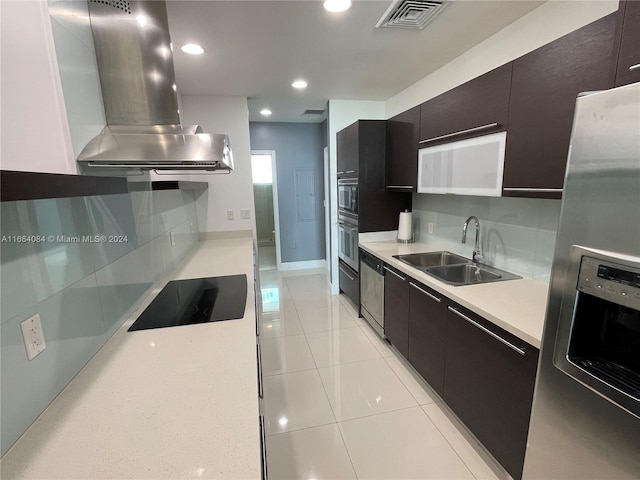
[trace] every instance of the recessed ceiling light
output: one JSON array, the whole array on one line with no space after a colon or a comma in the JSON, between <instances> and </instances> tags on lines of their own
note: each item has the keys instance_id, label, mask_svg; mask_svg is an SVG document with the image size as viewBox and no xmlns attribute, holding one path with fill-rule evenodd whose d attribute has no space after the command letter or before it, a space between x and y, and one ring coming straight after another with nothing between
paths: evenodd
<instances>
[{"instance_id":1,"label":"recessed ceiling light","mask_svg":"<svg viewBox=\"0 0 640 480\"><path fill-rule=\"evenodd\" d=\"M194 44L186 44L181 47L182 51L188 54L195 55L199 55L204 53L204 49L200 45Z\"/></svg>"},{"instance_id":2,"label":"recessed ceiling light","mask_svg":"<svg viewBox=\"0 0 640 480\"><path fill-rule=\"evenodd\" d=\"M292 87L298 89L302 89L306 88L308 84L307 83L305 80L304 80L301 79L297 80L292 83Z\"/></svg>"},{"instance_id":3,"label":"recessed ceiling light","mask_svg":"<svg viewBox=\"0 0 640 480\"><path fill-rule=\"evenodd\" d=\"M352 4L351 0L324 0L323 5L325 9L330 12L334 12L334 13L346 11L350 8Z\"/></svg>"},{"instance_id":4,"label":"recessed ceiling light","mask_svg":"<svg viewBox=\"0 0 640 480\"><path fill-rule=\"evenodd\" d=\"M264 116L270 116L272 113L273 112L269 109L267 108L260 110L260 114Z\"/></svg>"}]
</instances>

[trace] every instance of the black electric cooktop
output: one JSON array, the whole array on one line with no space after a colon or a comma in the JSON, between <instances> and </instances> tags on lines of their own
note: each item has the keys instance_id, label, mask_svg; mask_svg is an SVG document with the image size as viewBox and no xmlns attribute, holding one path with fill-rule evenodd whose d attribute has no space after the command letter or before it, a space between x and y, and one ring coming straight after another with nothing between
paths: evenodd
<instances>
[{"instance_id":1,"label":"black electric cooktop","mask_svg":"<svg viewBox=\"0 0 640 480\"><path fill-rule=\"evenodd\" d=\"M243 275L235 275L170 281L160 292L128 330L132 331L228 320L237 319L244 317L247 294L247 276Z\"/></svg>"}]
</instances>

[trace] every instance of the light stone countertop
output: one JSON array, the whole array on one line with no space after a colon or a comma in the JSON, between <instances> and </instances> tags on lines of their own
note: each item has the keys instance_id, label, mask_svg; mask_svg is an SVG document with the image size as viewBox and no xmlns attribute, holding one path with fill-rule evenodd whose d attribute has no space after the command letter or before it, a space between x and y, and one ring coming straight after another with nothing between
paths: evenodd
<instances>
[{"instance_id":1,"label":"light stone countertop","mask_svg":"<svg viewBox=\"0 0 640 480\"><path fill-rule=\"evenodd\" d=\"M464 286L451 286L394 258L393 255L439 251L444 250L436 245L423 243L401 244L394 241L384 242L361 242L359 246L395 268L488 320L531 345L539 349L541 342L547 302L548 284L528 278Z\"/></svg>"},{"instance_id":2,"label":"light stone countertop","mask_svg":"<svg viewBox=\"0 0 640 480\"><path fill-rule=\"evenodd\" d=\"M180 478L257 479L261 477L253 264L251 237L202 241L161 286L169 280L246 273L248 281L247 301L244 319L175 327L127 332L128 328L161 289L156 289L72 381L4 457L0 466L2 479L176 479Z\"/></svg>"}]
</instances>

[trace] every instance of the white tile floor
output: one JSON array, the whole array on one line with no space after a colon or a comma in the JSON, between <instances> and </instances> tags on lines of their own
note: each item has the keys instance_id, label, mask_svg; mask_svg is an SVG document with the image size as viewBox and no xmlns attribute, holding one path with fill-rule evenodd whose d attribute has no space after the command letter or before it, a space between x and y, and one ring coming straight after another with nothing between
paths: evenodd
<instances>
[{"instance_id":1,"label":"white tile floor","mask_svg":"<svg viewBox=\"0 0 640 480\"><path fill-rule=\"evenodd\" d=\"M324 270L282 272L272 269L262 269L259 276L266 301L261 316L264 380L264 410L267 439L266 447L270 480L289 479L501 479L509 477L483 450L397 352L378 337L344 296L331 295Z\"/></svg>"}]
</instances>

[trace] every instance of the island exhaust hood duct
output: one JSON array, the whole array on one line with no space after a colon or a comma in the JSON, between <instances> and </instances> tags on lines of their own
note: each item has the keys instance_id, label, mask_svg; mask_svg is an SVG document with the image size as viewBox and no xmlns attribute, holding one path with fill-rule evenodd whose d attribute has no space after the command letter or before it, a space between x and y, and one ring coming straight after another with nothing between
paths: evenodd
<instances>
[{"instance_id":1,"label":"island exhaust hood duct","mask_svg":"<svg viewBox=\"0 0 640 480\"><path fill-rule=\"evenodd\" d=\"M90 17L107 124L100 134L91 140L78 156L78 161L93 170L99 168L158 170L197 170L212 171L233 169L233 159L228 137L224 134L205 134L199 126L182 126L180 122L174 72L172 46L169 34L166 4L162 0L88 0Z\"/></svg>"}]
</instances>

